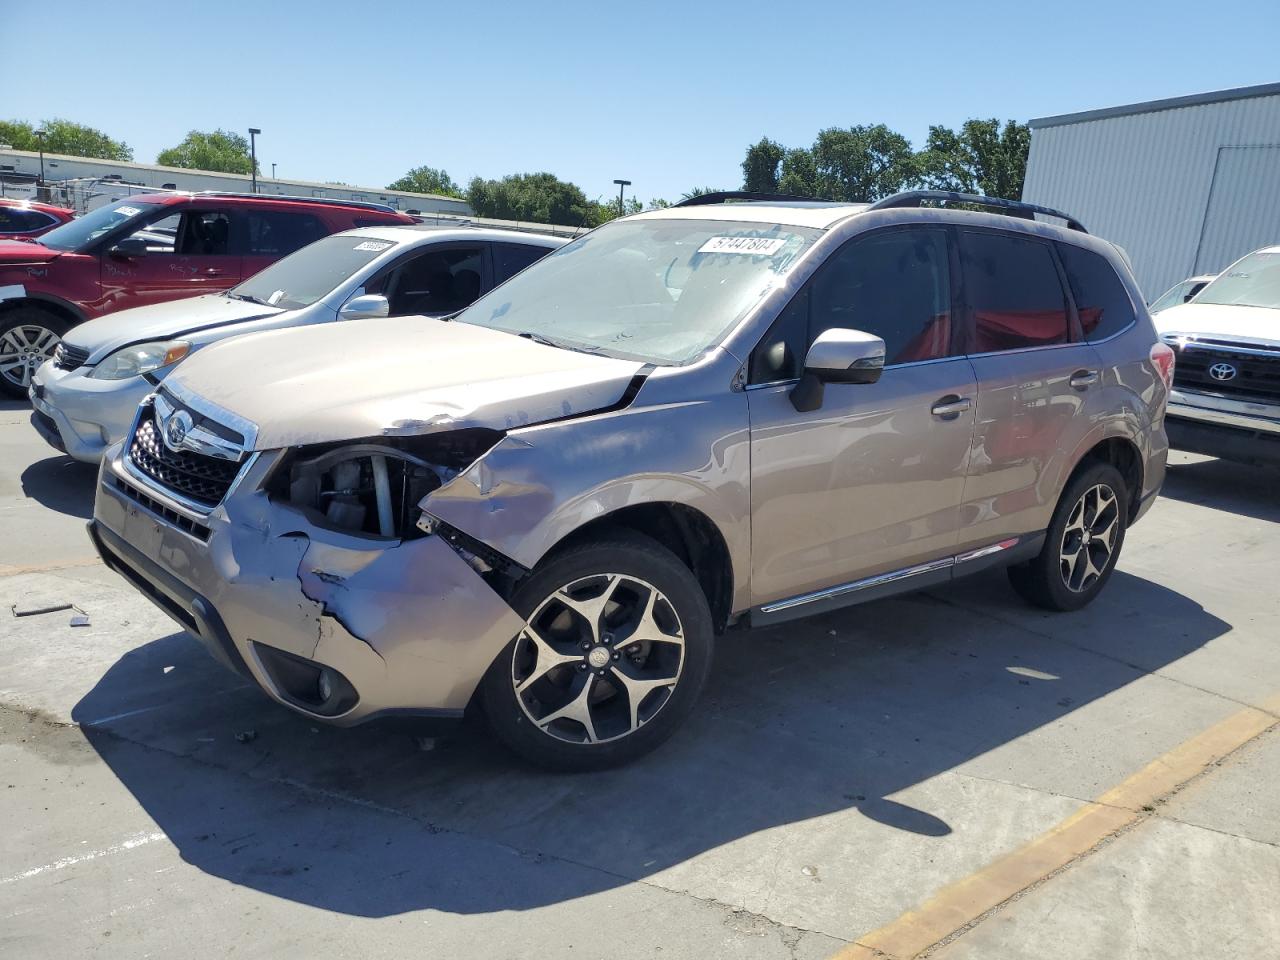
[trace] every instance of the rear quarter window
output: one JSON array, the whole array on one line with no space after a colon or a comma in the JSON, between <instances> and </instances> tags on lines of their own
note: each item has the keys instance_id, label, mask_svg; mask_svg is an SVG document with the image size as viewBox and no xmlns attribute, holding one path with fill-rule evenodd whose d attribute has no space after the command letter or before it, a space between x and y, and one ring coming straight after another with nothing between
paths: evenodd
<instances>
[{"instance_id":1,"label":"rear quarter window","mask_svg":"<svg viewBox=\"0 0 1280 960\"><path fill-rule=\"evenodd\" d=\"M1136 318L1132 302L1123 283L1110 263L1103 257L1091 251L1065 243L1059 243L1058 249L1076 304L1082 331L1086 340L1093 342L1104 340L1121 332L1133 324Z\"/></svg>"}]
</instances>

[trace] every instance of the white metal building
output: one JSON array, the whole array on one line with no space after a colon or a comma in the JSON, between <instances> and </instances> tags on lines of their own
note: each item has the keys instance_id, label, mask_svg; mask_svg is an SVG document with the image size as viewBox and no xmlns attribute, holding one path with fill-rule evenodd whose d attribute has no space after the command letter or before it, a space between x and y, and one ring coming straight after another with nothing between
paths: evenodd
<instances>
[{"instance_id":1,"label":"white metal building","mask_svg":"<svg viewBox=\"0 0 1280 960\"><path fill-rule=\"evenodd\" d=\"M1259 247L1280 242L1280 83L1276 83L1031 120L1032 136L1023 199L1065 211L1080 219L1091 232L1119 244L1129 253L1144 293L1151 300L1176 281L1197 274L1218 272L1241 255Z\"/></svg>"},{"instance_id":2,"label":"white metal building","mask_svg":"<svg viewBox=\"0 0 1280 960\"><path fill-rule=\"evenodd\" d=\"M74 191L68 200L80 213L121 196L121 189L130 185L187 191L250 192L252 180L248 175L203 171L149 164L77 157L46 153L43 157L43 177L56 195L59 182L100 182L102 190ZM466 214L471 212L467 203L457 198L340 184L259 177L257 181L258 192L263 194L314 197L382 203L406 212ZM32 197L41 168L40 154L33 152L0 147L0 187L7 196Z\"/></svg>"}]
</instances>

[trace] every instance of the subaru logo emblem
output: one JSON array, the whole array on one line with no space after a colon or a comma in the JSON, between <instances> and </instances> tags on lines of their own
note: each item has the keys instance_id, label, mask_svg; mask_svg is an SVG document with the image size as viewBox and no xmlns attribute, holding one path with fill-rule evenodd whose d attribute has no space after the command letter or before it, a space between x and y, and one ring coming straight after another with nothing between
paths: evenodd
<instances>
[{"instance_id":1,"label":"subaru logo emblem","mask_svg":"<svg viewBox=\"0 0 1280 960\"><path fill-rule=\"evenodd\" d=\"M166 445L175 450L180 448L194 424L191 416L186 410L178 410L168 418L164 425L163 434Z\"/></svg>"},{"instance_id":2,"label":"subaru logo emblem","mask_svg":"<svg viewBox=\"0 0 1280 960\"><path fill-rule=\"evenodd\" d=\"M1211 377L1218 381L1228 381L1234 379L1237 375L1237 368L1231 364L1224 362L1219 362L1210 366L1208 371Z\"/></svg>"}]
</instances>

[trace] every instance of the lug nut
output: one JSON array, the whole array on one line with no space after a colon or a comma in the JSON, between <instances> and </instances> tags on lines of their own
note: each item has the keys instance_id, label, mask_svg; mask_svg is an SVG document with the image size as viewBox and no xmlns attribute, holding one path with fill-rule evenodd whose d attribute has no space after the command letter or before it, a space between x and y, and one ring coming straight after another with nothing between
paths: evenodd
<instances>
[{"instance_id":1,"label":"lug nut","mask_svg":"<svg viewBox=\"0 0 1280 960\"><path fill-rule=\"evenodd\" d=\"M591 643L588 641L583 641L580 645L581 649L585 651L591 649Z\"/></svg>"},{"instance_id":2,"label":"lug nut","mask_svg":"<svg viewBox=\"0 0 1280 960\"><path fill-rule=\"evenodd\" d=\"M612 659L617 662L620 658L620 654L616 652L612 654Z\"/></svg>"},{"instance_id":3,"label":"lug nut","mask_svg":"<svg viewBox=\"0 0 1280 960\"><path fill-rule=\"evenodd\" d=\"M596 670L596 675L601 677L605 675L605 671L603 670Z\"/></svg>"},{"instance_id":4,"label":"lug nut","mask_svg":"<svg viewBox=\"0 0 1280 960\"><path fill-rule=\"evenodd\" d=\"M614 637L611 633L606 633L602 635L602 642L606 644L612 644L614 641Z\"/></svg>"},{"instance_id":5,"label":"lug nut","mask_svg":"<svg viewBox=\"0 0 1280 960\"><path fill-rule=\"evenodd\" d=\"M584 663L580 663L577 669L581 672L587 670L587 665Z\"/></svg>"}]
</instances>

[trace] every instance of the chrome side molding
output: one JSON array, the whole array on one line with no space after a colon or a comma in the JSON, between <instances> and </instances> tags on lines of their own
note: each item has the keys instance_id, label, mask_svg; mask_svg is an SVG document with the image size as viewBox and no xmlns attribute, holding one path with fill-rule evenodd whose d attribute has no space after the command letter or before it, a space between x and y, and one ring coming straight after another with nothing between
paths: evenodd
<instances>
[{"instance_id":1,"label":"chrome side molding","mask_svg":"<svg viewBox=\"0 0 1280 960\"><path fill-rule=\"evenodd\" d=\"M762 605L759 609L762 614L772 614L815 602L832 599L876 587L955 567L961 564L1000 553L1016 546L1024 541L1026 537L1013 537L979 548L941 559L888 572Z\"/></svg>"}]
</instances>

